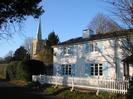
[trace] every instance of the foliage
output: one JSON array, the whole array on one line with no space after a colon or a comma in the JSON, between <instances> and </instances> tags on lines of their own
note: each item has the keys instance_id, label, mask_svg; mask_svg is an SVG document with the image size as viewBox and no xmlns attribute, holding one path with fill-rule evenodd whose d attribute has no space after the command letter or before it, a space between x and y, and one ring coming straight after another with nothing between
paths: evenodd
<instances>
[{"instance_id":1,"label":"foliage","mask_svg":"<svg viewBox=\"0 0 133 99\"><path fill-rule=\"evenodd\" d=\"M32 50L32 42L33 38L31 37L27 37L24 41L23 45L25 49L26 49L29 54L31 54Z\"/></svg>"},{"instance_id":2,"label":"foliage","mask_svg":"<svg viewBox=\"0 0 133 99\"><path fill-rule=\"evenodd\" d=\"M44 64L42 62L35 60L29 60L27 61L12 61L12 62L8 64L6 71L6 79L9 80L17 80L15 79L19 80L23 80L30 81L33 79L31 78L33 74L34 75L44 74Z\"/></svg>"},{"instance_id":3,"label":"foliage","mask_svg":"<svg viewBox=\"0 0 133 99\"><path fill-rule=\"evenodd\" d=\"M22 64L23 66L24 71L26 72L26 76L25 79L29 81L33 80L32 79L32 75L35 75L44 74L44 66L43 62L36 60L29 60L27 61L26 61Z\"/></svg>"},{"instance_id":4,"label":"foliage","mask_svg":"<svg viewBox=\"0 0 133 99\"><path fill-rule=\"evenodd\" d=\"M48 65L53 63L53 53L52 48L44 48L44 49L40 51L38 55L38 59L42 61L45 65Z\"/></svg>"},{"instance_id":5,"label":"foliage","mask_svg":"<svg viewBox=\"0 0 133 99\"><path fill-rule=\"evenodd\" d=\"M27 87L32 88L36 88L41 86L39 82L38 81L36 82L28 82Z\"/></svg>"},{"instance_id":6,"label":"foliage","mask_svg":"<svg viewBox=\"0 0 133 99\"><path fill-rule=\"evenodd\" d=\"M53 50L52 46L55 45L57 45L59 43L59 39L58 35L55 34L55 32L51 32L48 36L48 39L46 41L46 46L44 46L44 50L43 48L38 54L38 57L37 58L42 61L43 61L45 65L53 64Z\"/></svg>"},{"instance_id":7,"label":"foliage","mask_svg":"<svg viewBox=\"0 0 133 99\"><path fill-rule=\"evenodd\" d=\"M9 63L6 70L6 78L7 80L20 79L25 80L25 76L24 78L25 73L22 68L21 63L22 65L22 61L14 61L10 63Z\"/></svg>"},{"instance_id":8,"label":"foliage","mask_svg":"<svg viewBox=\"0 0 133 99\"><path fill-rule=\"evenodd\" d=\"M13 51L9 51L3 60L3 63L10 63L13 59Z\"/></svg>"},{"instance_id":9,"label":"foliage","mask_svg":"<svg viewBox=\"0 0 133 99\"><path fill-rule=\"evenodd\" d=\"M41 89L42 89L43 93L48 95L49 94L56 95L63 98L68 99L89 99L87 98L92 99L125 99L126 97L126 95L122 95L114 93L104 92L100 91L98 97L95 92L89 92L91 91L87 92L81 92L78 90L70 91L70 88L65 86L59 86L56 88L53 87L53 85L45 84L44 84Z\"/></svg>"},{"instance_id":10,"label":"foliage","mask_svg":"<svg viewBox=\"0 0 133 99\"><path fill-rule=\"evenodd\" d=\"M127 99L133 99L133 76L131 81L130 79L128 92Z\"/></svg>"},{"instance_id":11,"label":"foliage","mask_svg":"<svg viewBox=\"0 0 133 99\"><path fill-rule=\"evenodd\" d=\"M110 18L101 13L98 13L92 20L89 24L88 27L90 29L97 33L101 33L110 32L118 30L120 30L120 26L114 21Z\"/></svg>"},{"instance_id":12,"label":"foliage","mask_svg":"<svg viewBox=\"0 0 133 99\"><path fill-rule=\"evenodd\" d=\"M15 21L16 22L22 22L20 21L25 20L25 16L32 16L36 18L37 18L44 12L42 8L39 4L42 0L0 0L0 27L1 29L2 25L4 25L4 24L9 22L12 23Z\"/></svg>"},{"instance_id":13,"label":"foliage","mask_svg":"<svg viewBox=\"0 0 133 99\"><path fill-rule=\"evenodd\" d=\"M20 48L16 49L15 54L14 52L14 57L13 57L15 61L18 61L23 60L27 58L27 50L23 47L21 46Z\"/></svg>"},{"instance_id":14,"label":"foliage","mask_svg":"<svg viewBox=\"0 0 133 99\"><path fill-rule=\"evenodd\" d=\"M12 61L13 57L11 56L6 56L4 59L5 64L6 63L10 63Z\"/></svg>"},{"instance_id":15,"label":"foliage","mask_svg":"<svg viewBox=\"0 0 133 99\"><path fill-rule=\"evenodd\" d=\"M48 35L47 46L57 45L59 43L59 39L58 35L56 35L54 31L52 32Z\"/></svg>"},{"instance_id":16,"label":"foliage","mask_svg":"<svg viewBox=\"0 0 133 99\"><path fill-rule=\"evenodd\" d=\"M71 92L70 90L66 90L57 95L60 96L71 99L88 99L89 96L89 99L125 99L125 96L123 95L114 94L106 92L98 93L101 95L96 96L96 94L88 93L84 93L77 91L75 91Z\"/></svg>"},{"instance_id":17,"label":"foliage","mask_svg":"<svg viewBox=\"0 0 133 99\"><path fill-rule=\"evenodd\" d=\"M6 72L7 64L0 64L0 77L1 79L5 79L6 77Z\"/></svg>"}]
</instances>

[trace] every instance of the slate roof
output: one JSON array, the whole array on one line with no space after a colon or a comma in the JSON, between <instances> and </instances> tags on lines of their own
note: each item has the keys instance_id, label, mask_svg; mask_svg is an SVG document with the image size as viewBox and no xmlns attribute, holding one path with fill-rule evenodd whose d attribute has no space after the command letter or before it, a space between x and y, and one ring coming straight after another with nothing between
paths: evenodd
<instances>
[{"instance_id":1,"label":"slate roof","mask_svg":"<svg viewBox=\"0 0 133 99\"><path fill-rule=\"evenodd\" d=\"M99 34L94 35L88 38L84 38L80 37L70 39L66 41L62 42L55 46L68 45L69 45L77 43L82 43L83 42L96 40L103 39L111 38L118 37L126 36L133 35L133 29L126 29L124 30L123 30L111 32Z\"/></svg>"}]
</instances>

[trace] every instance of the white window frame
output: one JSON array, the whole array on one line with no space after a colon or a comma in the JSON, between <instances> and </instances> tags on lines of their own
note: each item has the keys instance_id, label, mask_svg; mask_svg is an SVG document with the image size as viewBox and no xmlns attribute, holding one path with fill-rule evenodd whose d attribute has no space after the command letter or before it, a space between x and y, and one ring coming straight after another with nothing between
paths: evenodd
<instances>
[{"instance_id":1,"label":"white window frame","mask_svg":"<svg viewBox=\"0 0 133 99\"><path fill-rule=\"evenodd\" d=\"M91 68L91 72L90 70L91 73L91 76L103 76L103 64L101 63L92 63L90 64Z\"/></svg>"},{"instance_id":2,"label":"white window frame","mask_svg":"<svg viewBox=\"0 0 133 99\"><path fill-rule=\"evenodd\" d=\"M68 76L72 75L72 65L70 64L64 64L60 65L62 66L62 75L64 75Z\"/></svg>"},{"instance_id":3,"label":"white window frame","mask_svg":"<svg viewBox=\"0 0 133 99\"><path fill-rule=\"evenodd\" d=\"M90 45L90 52L94 52L98 51L97 42L91 42Z\"/></svg>"}]
</instances>

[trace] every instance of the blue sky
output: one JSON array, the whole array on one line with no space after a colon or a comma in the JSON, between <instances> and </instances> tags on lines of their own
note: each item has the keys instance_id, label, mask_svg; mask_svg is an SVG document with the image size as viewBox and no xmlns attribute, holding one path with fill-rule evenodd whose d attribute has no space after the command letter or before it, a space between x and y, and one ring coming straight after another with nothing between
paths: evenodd
<instances>
[{"instance_id":1,"label":"blue sky","mask_svg":"<svg viewBox=\"0 0 133 99\"><path fill-rule=\"evenodd\" d=\"M106 8L106 4L101 1L103 0L44 0L42 4L45 10L45 13L41 16L42 30L42 35L44 39L48 37L47 36L50 32L55 31L58 36L59 36L60 40L61 41L63 41L72 38L78 37L82 35L82 30L86 28L89 23L96 14L100 12L106 14L104 15L109 15L109 14ZM8 40L0 40L1 49L0 50L0 57L4 57L10 50L14 51L22 45L26 37L32 37L34 38L36 34L37 24L37 20L33 19L32 17L28 17L26 21L22 24L23 29L22 31L18 31L13 37L13 38L7 41Z\"/></svg>"}]
</instances>

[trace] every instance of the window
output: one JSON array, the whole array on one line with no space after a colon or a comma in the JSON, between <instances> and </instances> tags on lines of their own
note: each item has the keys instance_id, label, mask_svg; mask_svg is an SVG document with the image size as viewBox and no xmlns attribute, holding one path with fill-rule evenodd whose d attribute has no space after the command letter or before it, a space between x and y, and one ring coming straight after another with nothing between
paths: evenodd
<instances>
[{"instance_id":1,"label":"window","mask_svg":"<svg viewBox=\"0 0 133 99\"><path fill-rule=\"evenodd\" d=\"M73 47L71 46L69 47L68 48L68 54L73 54Z\"/></svg>"},{"instance_id":2,"label":"window","mask_svg":"<svg viewBox=\"0 0 133 99\"><path fill-rule=\"evenodd\" d=\"M103 75L102 64L91 64L91 75L94 76L102 76Z\"/></svg>"},{"instance_id":3,"label":"window","mask_svg":"<svg viewBox=\"0 0 133 99\"><path fill-rule=\"evenodd\" d=\"M61 53L62 54L60 55L65 56L63 55L67 53L67 48L66 47L62 47L61 49L60 47Z\"/></svg>"},{"instance_id":4,"label":"window","mask_svg":"<svg viewBox=\"0 0 133 99\"><path fill-rule=\"evenodd\" d=\"M85 53L88 53L89 51L89 44L87 43L84 44L84 49Z\"/></svg>"},{"instance_id":5,"label":"window","mask_svg":"<svg viewBox=\"0 0 133 99\"><path fill-rule=\"evenodd\" d=\"M65 55L66 53L67 55L68 51L66 47L65 46L63 50Z\"/></svg>"},{"instance_id":6,"label":"window","mask_svg":"<svg viewBox=\"0 0 133 99\"><path fill-rule=\"evenodd\" d=\"M62 71L63 75L71 75L71 65L65 64L66 65L62 65Z\"/></svg>"},{"instance_id":7,"label":"window","mask_svg":"<svg viewBox=\"0 0 133 99\"><path fill-rule=\"evenodd\" d=\"M93 52L94 51L94 47L93 43L90 43L90 52Z\"/></svg>"},{"instance_id":8,"label":"window","mask_svg":"<svg viewBox=\"0 0 133 99\"><path fill-rule=\"evenodd\" d=\"M73 47L71 46L69 47L62 47L61 50L61 55L69 54L73 54Z\"/></svg>"},{"instance_id":9,"label":"window","mask_svg":"<svg viewBox=\"0 0 133 99\"><path fill-rule=\"evenodd\" d=\"M90 45L90 51L93 52L94 51L98 51L98 48L97 43L93 42L91 42Z\"/></svg>"}]
</instances>

